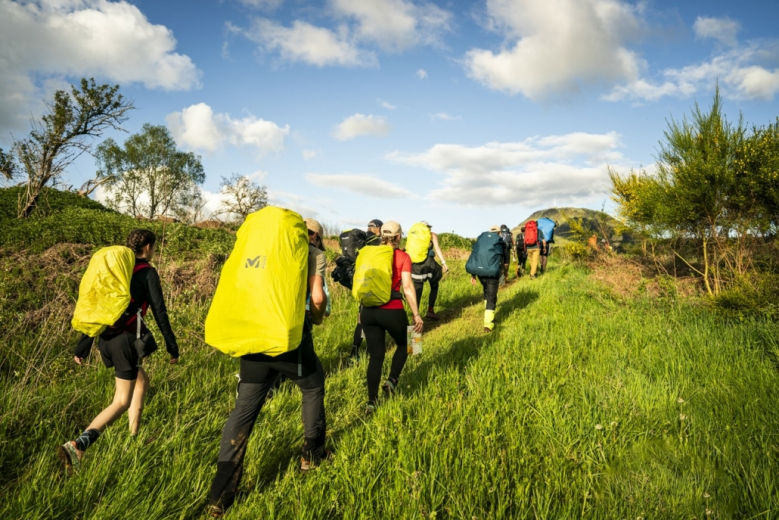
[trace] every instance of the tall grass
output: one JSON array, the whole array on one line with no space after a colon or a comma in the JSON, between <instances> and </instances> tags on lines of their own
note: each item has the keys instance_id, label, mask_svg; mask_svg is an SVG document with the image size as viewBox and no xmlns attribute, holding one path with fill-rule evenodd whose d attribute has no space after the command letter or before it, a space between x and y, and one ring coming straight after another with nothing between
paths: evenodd
<instances>
[{"instance_id":1,"label":"tall grass","mask_svg":"<svg viewBox=\"0 0 779 520\"><path fill-rule=\"evenodd\" d=\"M453 273L444 279L440 296L441 324L427 323L423 354L410 358L400 381L400 394L382 402L374 416L364 417L366 361L347 369L342 362L350 346L357 308L345 290L333 286L334 313L316 332L315 345L327 372L327 412L329 444L336 452L334 460L305 476L298 473L298 451L302 441L299 391L288 383L262 410L249 445L241 496L227 518L567 518L584 516L602 518L774 517L779 509L777 453L779 380L777 326L758 320L730 323L702 308L644 298L623 300L590 280L585 271L572 265L555 265L542 279L517 281L500 291L496 331L485 336L481 324L483 306L479 289L471 287L461 261L451 261ZM221 429L234 402L237 362L202 344L207 295L182 292L169 300L170 314L183 351L179 366L167 365L165 355L158 352L147 365L152 382L140 435L129 438L126 417L108 429L88 452L80 475L65 479L55 457L55 446L75 436L112 398L114 378L94 353L88 367L73 366L70 351L75 336L67 325L67 308L33 327L4 323L0 388L0 518L200 518L215 468Z\"/></svg>"}]
</instances>

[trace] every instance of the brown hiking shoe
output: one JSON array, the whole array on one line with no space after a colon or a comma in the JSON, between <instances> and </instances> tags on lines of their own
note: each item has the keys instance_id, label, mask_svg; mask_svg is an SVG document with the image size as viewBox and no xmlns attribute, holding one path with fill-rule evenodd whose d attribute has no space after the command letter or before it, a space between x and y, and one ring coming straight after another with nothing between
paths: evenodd
<instances>
[{"instance_id":1,"label":"brown hiking shoe","mask_svg":"<svg viewBox=\"0 0 779 520\"><path fill-rule=\"evenodd\" d=\"M429 319L435 321L441 320L440 319L440 317L433 311L429 310L425 316L425 319Z\"/></svg>"},{"instance_id":2,"label":"brown hiking shoe","mask_svg":"<svg viewBox=\"0 0 779 520\"><path fill-rule=\"evenodd\" d=\"M489 327L484 327L484 332L487 333L491 333L493 329L487 328Z\"/></svg>"}]
</instances>

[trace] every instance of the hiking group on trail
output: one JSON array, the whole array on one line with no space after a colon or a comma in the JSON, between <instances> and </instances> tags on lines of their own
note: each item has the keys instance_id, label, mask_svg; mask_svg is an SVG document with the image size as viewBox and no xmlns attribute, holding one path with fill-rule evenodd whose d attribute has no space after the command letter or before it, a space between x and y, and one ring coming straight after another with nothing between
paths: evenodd
<instances>
[{"instance_id":1,"label":"hiking group on trail","mask_svg":"<svg viewBox=\"0 0 779 520\"><path fill-rule=\"evenodd\" d=\"M247 446L257 418L270 393L285 378L301 389L304 433L300 470L306 472L331 456L326 448L325 373L314 347L312 329L330 314L323 227L317 221L282 208L269 206L249 215L237 232L235 245L224 265L205 322L205 343L241 361L237 397L223 429L215 475L211 485L208 513L220 517L233 503L240 484ZM411 226L402 249L403 230L398 222L373 219L366 232L350 229L339 236L341 251L331 275L334 281L349 289L359 306L350 359L357 360L363 336L368 346L366 415L374 412L379 404L379 388L387 397L395 393L409 354L420 352L416 342L424 327L420 308L425 282L430 284L426 319L440 320L435 311L440 282L449 270L433 227L424 221ZM158 275L150 263L155 251L156 236L150 230L132 230L125 246L110 246L95 252L83 277L72 324L82 334L75 351L74 361L79 364L88 356L95 339L105 366L114 369L116 388L114 399L89 425L79 437L58 447L58 455L69 472L78 470L86 450L108 426L128 410L131 435L137 434L149 379L141 363L158 348L144 321L149 306L163 336L172 364L180 357L177 343L169 322ZM539 256L544 273L556 223L528 221L515 238L506 226L493 226L477 238L464 268L474 284L481 282L485 304L484 332L494 331L499 287L507 281L513 251L517 254L517 276L523 276L528 256L531 260L530 279L535 278ZM388 333L396 345L387 379L381 384ZM410 326L407 310L411 312L413 322Z\"/></svg>"}]
</instances>

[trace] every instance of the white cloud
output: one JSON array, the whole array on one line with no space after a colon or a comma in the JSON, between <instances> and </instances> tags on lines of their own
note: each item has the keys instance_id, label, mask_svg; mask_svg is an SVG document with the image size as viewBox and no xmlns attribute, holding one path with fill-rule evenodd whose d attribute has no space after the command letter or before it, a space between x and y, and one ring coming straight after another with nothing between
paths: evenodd
<instances>
[{"instance_id":1,"label":"white cloud","mask_svg":"<svg viewBox=\"0 0 779 520\"><path fill-rule=\"evenodd\" d=\"M311 160L315 158L319 155L319 152L315 150L311 150L307 149L303 151L303 157L305 161Z\"/></svg>"},{"instance_id":2,"label":"white cloud","mask_svg":"<svg viewBox=\"0 0 779 520\"><path fill-rule=\"evenodd\" d=\"M445 112L440 112L429 115L432 120L453 121L462 120L462 116L453 116Z\"/></svg>"},{"instance_id":3,"label":"white cloud","mask_svg":"<svg viewBox=\"0 0 779 520\"><path fill-rule=\"evenodd\" d=\"M214 152L222 148L226 142L236 146L246 146L255 148L262 154L281 151L284 147L286 138L290 130L288 125L280 127L275 123L249 115L241 119L232 119L229 114L215 114L210 106L204 103L200 103L186 108L179 112L173 112L166 117L166 122L174 137L179 144L189 148Z\"/></svg>"},{"instance_id":4,"label":"white cloud","mask_svg":"<svg viewBox=\"0 0 779 520\"><path fill-rule=\"evenodd\" d=\"M126 2L111 2L107 0L42 0L38 2L17 2L9 0L0 0L0 124L0 128L18 127L28 120L30 107L43 94L37 82L40 78L75 78L92 76L124 85L139 83L148 88L170 90L188 90L198 86L201 74L189 57L175 52L176 41L171 30L164 26L152 24L136 6Z\"/></svg>"},{"instance_id":5,"label":"white cloud","mask_svg":"<svg viewBox=\"0 0 779 520\"><path fill-rule=\"evenodd\" d=\"M340 174L335 175L315 174L312 173L305 176L307 181L318 186L352 192L362 195L380 198L408 198L413 197L413 193L394 184L374 176L366 175Z\"/></svg>"},{"instance_id":6,"label":"white cloud","mask_svg":"<svg viewBox=\"0 0 779 520\"><path fill-rule=\"evenodd\" d=\"M737 35L741 27L738 22L729 18L701 17L699 16L694 23L693 28L697 38L704 39L709 38L714 39L725 45L735 45L737 42Z\"/></svg>"},{"instance_id":7,"label":"white cloud","mask_svg":"<svg viewBox=\"0 0 779 520\"><path fill-rule=\"evenodd\" d=\"M656 83L642 78L627 84L618 86L603 99L610 101L629 99L645 101L653 101L668 95L687 98L700 90L712 89L718 81L724 96L733 99L752 99L768 101L774 98L779 92L779 68L769 68L771 64L779 64L779 42L759 41L744 45L738 44L706 61L686 66L680 69L669 68L662 71L663 81Z\"/></svg>"},{"instance_id":8,"label":"white cloud","mask_svg":"<svg viewBox=\"0 0 779 520\"><path fill-rule=\"evenodd\" d=\"M357 48L346 26L339 27L337 31L315 26L306 22L298 20L294 21L291 27L286 27L270 20L256 17L251 29L245 30L230 26L231 30L242 34L259 45L266 52L278 52L283 60L294 62L301 62L320 67L331 65L350 66L374 66L377 62L375 53Z\"/></svg>"},{"instance_id":9,"label":"white cloud","mask_svg":"<svg viewBox=\"0 0 779 520\"><path fill-rule=\"evenodd\" d=\"M487 0L487 12L491 26L505 34L514 46L496 52L482 49L472 49L464 56L468 75L490 88L524 96L536 100L569 95L588 85L609 85L619 82L636 80L639 74L639 61L635 54L625 47L626 42L640 34L642 22L639 17L639 8L619 0Z\"/></svg>"},{"instance_id":10,"label":"white cloud","mask_svg":"<svg viewBox=\"0 0 779 520\"><path fill-rule=\"evenodd\" d=\"M427 72L423 69L418 69L416 73L415 73L418 78L420 79L424 79L428 77L428 76Z\"/></svg>"},{"instance_id":11,"label":"white cloud","mask_svg":"<svg viewBox=\"0 0 779 520\"><path fill-rule=\"evenodd\" d=\"M270 204L292 210L298 213L305 218L320 218L321 214L320 211L327 208L322 207L319 201L315 202L297 194L274 190L268 190L268 198Z\"/></svg>"},{"instance_id":12,"label":"white cloud","mask_svg":"<svg viewBox=\"0 0 779 520\"><path fill-rule=\"evenodd\" d=\"M475 147L453 144L437 144L424 152L414 154L394 152L385 157L390 161L425 168L443 176L443 186L430 194L430 198L470 206L488 207L495 205L520 203L526 205L546 204L554 198L575 203L600 197L605 193L608 180L607 172L608 164L622 166L625 160L619 150L619 134L611 132L606 134L575 133L558 136L534 137L518 142L494 142Z\"/></svg>"},{"instance_id":13,"label":"white cloud","mask_svg":"<svg viewBox=\"0 0 779 520\"><path fill-rule=\"evenodd\" d=\"M441 33L450 30L452 14L428 2L415 3L407 0L331 0L332 7L339 14L356 20L357 23L353 31L356 37L365 41L370 41L387 51L401 51L420 44L435 44L440 41Z\"/></svg>"},{"instance_id":14,"label":"white cloud","mask_svg":"<svg viewBox=\"0 0 779 520\"><path fill-rule=\"evenodd\" d=\"M266 11L272 11L279 8L285 0L238 0L238 2L248 7Z\"/></svg>"},{"instance_id":15,"label":"white cloud","mask_svg":"<svg viewBox=\"0 0 779 520\"><path fill-rule=\"evenodd\" d=\"M396 110L397 106L390 103L386 101L381 99L377 99L377 102L384 108L388 110Z\"/></svg>"},{"instance_id":16,"label":"white cloud","mask_svg":"<svg viewBox=\"0 0 779 520\"><path fill-rule=\"evenodd\" d=\"M372 115L365 115L358 113L346 118L334 128L333 136L340 141L349 140L359 136L371 135L380 136L386 136L391 130L391 126L384 118Z\"/></svg>"}]
</instances>

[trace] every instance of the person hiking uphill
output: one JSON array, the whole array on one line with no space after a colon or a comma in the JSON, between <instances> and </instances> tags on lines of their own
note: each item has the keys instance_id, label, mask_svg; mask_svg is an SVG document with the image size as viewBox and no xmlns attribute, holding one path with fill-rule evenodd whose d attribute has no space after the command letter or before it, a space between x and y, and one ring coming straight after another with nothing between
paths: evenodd
<instances>
[{"instance_id":1,"label":"person hiking uphill","mask_svg":"<svg viewBox=\"0 0 779 520\"><path fill-rule=\"evenodd\" d=\"M515 251L517 259L517 267L516 274L518 278L523 276L525 272L528 255L527 247L525 244L524 232L525 234L525 227L524 225L520 228L520 232L517 236L515 242Z\"/></svg>"},{"instance_id":2,"label":"person hiking uphill","mask_svg":"<svg viewBox=\"0 0 779 520\"><path fill-rule=\"evenodd\" d=\"M417 302L420 306L425 282L430 282L430 291L428 301L428 309L424 318L434 320L441 319L435 313L435 306L439 289L439 284L444 274L448 272L448 267L440 248L437 234L431 231L432 226L424 220L410 228L406 243L406 251L412 259L412 276ZM441 265L435 260L436 254L441 261Z\"/></svg>"},{"instance_id":3,"label":"person hiking uphill","mask_svg":"<svg viewBox=\"0 0 779 520\"><path fill-rule=\"evenodd\" d=\"M551 250L551 244L554 243L554 232L557 224L554 220L544 217L537 219L537 224L539 231L540 238L542 238L539 250L539 269L541 274L544 274L546 271L548 260Z\"/></svg>"},{"instance_id":4,"label":"person hiking uphill","mask_svg":"<svg viewBox=\"0 0 779 520\"><path fill-rule=\"evenodd\" d=\"M377 406L379 387L386 350L385 341L385 333L389 333L397 346L392 361L389 376L381 388L387 395L392 394L397 387L399 377L407 359L407 334L408 320L400 290L405 294L406 301L413 315L415 332L421 332L423 328L423 321L419 313L414 286L411 275L412 271L411 259L407 253L399 249L403 228L396 222L388 222L383 225L381 232L382 245L392 247L391 266L391 284L389 301L379 306L363 306L360 314L360 318L366 338L369 356L367 371L368 401L365 413L372 413Z\"/></svg>"},{"instance_id":5,"label":"person hiking uphill","mask_svg":"<svg viewBox=\"0 0 779 520\"><path fill-rule=\"evenodd\" d=\"M305 312L301 342L291 349L276 355L253 353L240 355L240 375L237 399L224 427L217 462L217 470L211 485L208 513L218 518L232 505L242 477L244 458L251 433L269 392L280 373L300 388L302 395L302 418L304 426L304 439L300 469L304 473L329 456L325 446L326 421L324 404L325 390L325 374L321 363L314 349L311 326L322 324L328 301L324 289L326 262L321 238L322 226L314 219L305 219L309 238L307 262L302 265L306 276L305 298L299 302L288 300L293 292L270 294L268 292L279 288L260 283L259 287L266 292L260 295L259 301L275 300L272 311L280 307L300 308L309 299L309 310ZM291 219L300 224L300 216L288 210L271 208L278 212L285 212L287 220L261 221L259 216L256 227L247 229L248 233L282 236L287 245L281 247L297 247L297 228L290 225L281 230ZM229 340L235 335L233 330L224 330L228 323L215 312L214 305L225 305L229 314L231 301L228 295L223 302L216 302L221 287L219 287L206 322L206 339L208 343L211 312L215 313L213 334ZM266 269L273 272L267 276L275 278L285 274L290 279L298 276L295 266L284 260L290 252L285 250L283 256L268 259ZM258 316L258 321L272 328L278 326ZM235 275L237 285L242 285L239 275ZM220 282L225 278L226 263ZM235 291L233 287L226 285L226 289ZM241 324L237 320L233 327L237 327ZM242 264L238 270L245 273ZM245 226L254 224L247 220ZM264 209L251 215L259 215ZM271 225L280 229L269 229Z\"/></svg>"},{"instance_id":6,"label":"person hiking uphill","mask_svg":"<svg viewBox=\"0 0 779 520\"><path fill-rule=\"evenodd\" d=\"M156 350L156 344L142 319L149 306L165 341L171 364L175 364L179 357L179 348L170 324L157 271L149 263L155 252L156 236L151 230L135 229L129 235L125 245L135 254L135 265L130 282L131 303L119 321L99 335L97 343L103 363L108 368L114 368L116 386L113 402L92 420L88 427L76 440L68 442L59 447L58 454L67 470L78 469L85 452L106 428L128 411L130 434L135 436L139 429L145 395L149 385L149 379L141 364L135 343L139 335L147 340L143 351L150 353ZM80 365L89 354L95 339L83 333L74 352L74 361Z\"/></svg>"},{"instance_id":7,"label":"person hiking uphill","mask_svg":"<svg viewBox=\"0 0 779 520\"><path fill-rule=\"evenodd\" d=\"M505 246L504 266L503 273L500 280L500 285L504 287L507 281L508 281L511 258L514 247L514 243L512 234L508 227L504 224L500 226L499 231L501 237L504 242Z\"/></svg>"},{"instance_id":8,"label":"person hiking uphill","mask_svg":"<svg viewBox=\"0 0 779 520\"><path fill-rule=\"evenodd\" d=\"M542 230L538 228L537 221L531 220L525 223L524 240L525 245L530 261L530 279L535 280L538 266L541 248L545 247L545 239Z\"/></svg>"},{"instance_id":9,"label":"person hiking uphill","mask_svg":"<svg viewBox=\"0 0 779 520\"><path fill-rule=\"evenodd\" d=\"M484 327L484 332L489 333L494 329L494 322L497 305L497 296L501 277L503 272L507 254L505 243L500 235L500 226L492 226L488 232L482 233L474 244L471 254L466 263L466 270L471 276L471 284L475 286L477 278L482 285L485 304L485 310L483 323Z\"/></svg>"},{"instance_id":10,"label":"person hiking uphill","mask_svg":"<svg viewBox=\"0 0 779 520\"><path fill-rule=\"evenodd\" d=\"M377 246L381 244L381 227L383 226L383 222L378 219L373 219L368 224L368 228L365 241L365 246ZM356 326L353 335L353 342L349 360L356 360L359 355L359 349L362 343L363 337L363 329L359 319L359 312Z\"/></svg>"}]
</instances>

